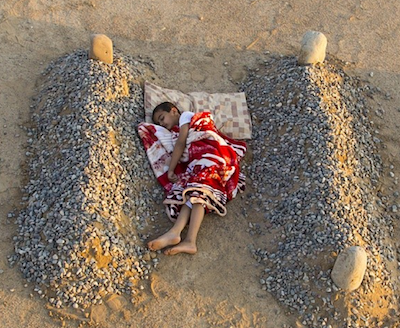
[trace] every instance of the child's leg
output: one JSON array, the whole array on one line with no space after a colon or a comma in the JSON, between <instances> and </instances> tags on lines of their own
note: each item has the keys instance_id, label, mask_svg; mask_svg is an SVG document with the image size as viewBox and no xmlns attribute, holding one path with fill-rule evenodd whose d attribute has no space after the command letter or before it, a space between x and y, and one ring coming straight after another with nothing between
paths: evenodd
<instances>
[{"instance_id":1,"label":"child's leg","mask_svg":"<svg viewBox=\"0 0 400 328\"><path fill-rule=\"evenodd\" d=\"M149 242L148 246L152 251L159 250L165 247L178 244L181 240L180 234L187 224L189 220L191 209L187 205L183 205L176 221L171 229L161 236L156 239Z\"/></svg>"},{"instance_id":2,"label":"child's leg","mask_svg":"<svg viewBox=\"0 0 400 328\"><path fill-rule=\"evenodd\" d=\"M205 212L204 208L202 204L193 204L193 206L190 217L188 232L186 238L181 242L177 245L165 251L165 254L170 255L174 255L179 253L183 253L194 254L197 252L196 239L197 241L197 235L204 217Z\"/></svg>"}]
</instances>

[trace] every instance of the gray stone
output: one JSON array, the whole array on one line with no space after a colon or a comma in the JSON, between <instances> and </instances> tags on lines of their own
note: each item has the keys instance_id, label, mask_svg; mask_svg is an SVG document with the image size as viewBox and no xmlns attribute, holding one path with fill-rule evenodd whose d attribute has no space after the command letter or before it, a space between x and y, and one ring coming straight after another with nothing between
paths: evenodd
<instances>
[{"instance_id":1,"label":"gray stone","mask_svg":"<svg viewBox=\"0 0 400 328\"><path fill-rule=\"evenodd\" d=\"M325 60L327 43L327 38L323 33L315 31L309 31L304 34L301 44L301 48L298 60L298 65L304 65L315 64L319 62L321 63Z\"/></svg>"},{"instance_id":2,"label":"gray stone","mask_svg":"<svg viewBox=\"0 0 400 328\"><path fill-rule=\"evenodd\" d=\"M112 64L113 62L113 45L112 40L105 35L103 34L93 34L91 37L90 47L89 52L89 58L92 59L103 61L105 63Z\"/></svg>"},{"instance_id":3,"label":"gray stone","mask_svg":"<svg viewBox=\"0 0 400 328\"><path fill-rule=\"evenodd\" d=\"M347 248L339 254L337 258L331 273L331 277L333 281L336 285L344 290L348 291L352 291L358 288L361 284L366 270L367 260L367 255L363 247L357 246L352 246Z\"/></svg>"}]
</instances>

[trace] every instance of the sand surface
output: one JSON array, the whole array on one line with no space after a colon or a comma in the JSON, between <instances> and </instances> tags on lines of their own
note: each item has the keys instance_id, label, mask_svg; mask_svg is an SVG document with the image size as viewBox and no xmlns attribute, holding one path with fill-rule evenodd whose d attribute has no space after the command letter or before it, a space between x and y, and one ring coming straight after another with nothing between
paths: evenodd
<instances>
[{"instance_id":1,"label":"sand surface","mask_svg":"<svg viewBox=\"0 0 400 328\"><path fill-rule=\"evenodd\" d=\"M382 155L386 167L393 165L392 171L396 177L400 176L399 150L400 94L400 71L398 51L400 47L400 4L397 0L321 1L294 0L285 2L274 0L187 1L183 0L170 1L72 0L2 0L0 6L0 257L0 327L34 327L77 326L75 321L64 322L49 315L45 302L36 295L31 296L33 287L25 281L17 268L9 268L7 258L13 251L12 239L18 229L7 213L19 209L24 176L25 148L27 138L22 128L29 120L29 107L36 92L37 82L43 69L54 59L80 48L88 49L91 33L103 33L112 38L115 47L127 54L138 55L153 61L159 85L183 91L236 92L248 69L256 66L266 53L290 55L298 54L302 35L309 30L324 32L328 40L327 52L349 63L348 72L381 89L387 96L376 102L376 109L385 110L382 118L377 117L376 121L383 143ZM227 208L232 212L224 220L205 221L199 236L199 253L195 256L162 257L160 265L153 278L153 293L145 293L133 311L105 311L106 320L103 327L282 327L284 323L295 325L297 317L259 288L259 271L250 255L249 247L253 240L246 230L248 222L234 214L240 203Z\"/></svg>"}]
</instances>

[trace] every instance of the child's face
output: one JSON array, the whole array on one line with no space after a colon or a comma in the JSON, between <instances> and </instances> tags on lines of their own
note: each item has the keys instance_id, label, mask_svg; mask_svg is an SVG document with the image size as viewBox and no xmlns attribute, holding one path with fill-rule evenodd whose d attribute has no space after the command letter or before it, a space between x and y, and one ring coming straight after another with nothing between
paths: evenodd
<instances>
[{"instance_id":1,"label":"child's face","mask_svg":"<svg viewBox=\"0 0 400 328\"><path fill-rule=\"evenodd\" d=\"M175 126L179 124L179 116L180 116L178 111L176 108L172 108L170 112L162 111L158 112L154 114L154 123L162 126L169 130L170 130Z\"/></svg>"}]
</instances>

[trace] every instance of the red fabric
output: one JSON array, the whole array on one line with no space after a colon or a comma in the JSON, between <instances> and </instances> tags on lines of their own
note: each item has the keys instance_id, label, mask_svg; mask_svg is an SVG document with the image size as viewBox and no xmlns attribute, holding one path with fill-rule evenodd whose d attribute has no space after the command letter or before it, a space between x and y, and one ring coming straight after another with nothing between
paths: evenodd
<instances>
[{"instance_id":1,"label":"red fabric","mask_svg":"<svg viewBox=\"0 0 400 328\"><path fill-rule=\"evenodd\" d=\"M207 212L214 212L222 216L226 214L225 206L228 201L235 197L238 191L243 191L245 186L245 177L240 171L239 163L246 151L246 143L234 140L222 134L216 129L210 113L203 112L195 114L190 123L186 150L175 170L179 178L178 182L173 184L168 180L167 173L173 148L179 133L177 128L170 131L153 124L145 123L139 124L139 134L142 140L154 173L166 192L165 204L169 218L174 221L177 217L181 207L188 199L192 204L197 203L203 204Z\"/></svg>"}]
</instances>

